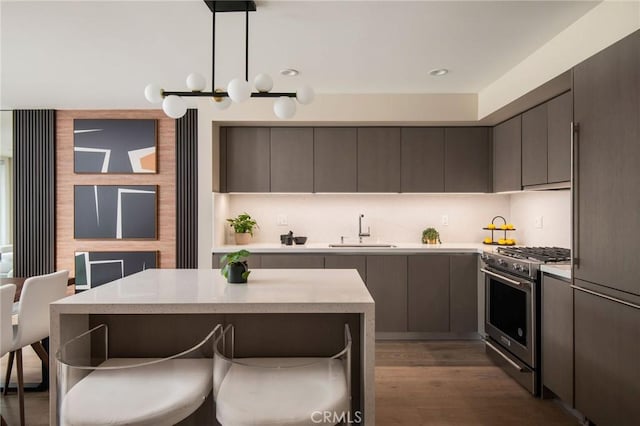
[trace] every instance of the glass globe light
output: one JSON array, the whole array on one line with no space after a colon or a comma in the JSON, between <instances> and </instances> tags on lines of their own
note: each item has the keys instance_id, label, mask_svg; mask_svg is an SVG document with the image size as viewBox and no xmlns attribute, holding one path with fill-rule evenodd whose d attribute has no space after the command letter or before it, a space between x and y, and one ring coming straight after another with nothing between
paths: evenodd
<instances>
[{"instance_id":1,"label":"glass globe light","mask_svg":"<svg viewBox=\"0 0 640 426\"><path fill-rule=\"evenodd\" d=\"M315 97L315 93L313 89L309 86L304 86L300 88L299 88L296 93L296 98L300 104L306 105L312 103Z\"/></svg>"},{"instance_id":2,"label":"glass globe light","mask_svg":"<svg viewBox=\"0 0 640 426\"><path fill-rule=\"evenodd\" d=\"M274 112L277 117L281 119L290 119L295 115L296 111L296 105L294 101L290 97L286 96L280 96L274 103Z\"/></svg>"},{"instance_id":3,"label":"glass globe light","mask_svg":"<svg viewBox=\"0 0 640 426\"><path fill-rule=\"evenodd\" d=\"M192 73L187 76L186 80L186 84L189 90L196 92L203 91L206 86L206 81L205 77L198 73Z\"/></svg>"},{"instance_id":4,"label":"glass globe light","mask_svg":"<svg viewBox=\"0 0 640 426\"><path fill-rule=\"evenodd\" d=\"M251 86L248 82L243 79L239 78L234 78L228 85L227 92L232 101L239 103L248 100L251 96Z\"/></svg>"},{"instance_id":5,"label":"glass globe light","mask_svg":"<svg viewBox=\"0 0 640 426\"><path fill-rule=\"evenodd\" d=\"M176 119L180 118L186 114L187 108L186 104L182 98L178 96L174 95L166 96L162 104L162 108L166 115L172 118Z\"/></svg>"},{"instance_id":6,"label":"glass globe light","mask_svg":"<svg viewBox=\"0 0 640 426\"><path fill-rule=\"evenodd\" d=\"M155 84L149 84L145 87L144 92L145 98L151 103L161 103L163 100L163 95L162 97L163 89L159 85Z\"/></svg>"},{"instance_id":7,"label":"glass globe light","mask_svg":"<svg viewBox=\"0 0 640 426\"><path fill-rule=\"evenodd\" d=\"M257 91L263 93L270 92L273 87L273 81L271 77L267 74L262 73L262 74L257 75L254 81L254 85Z\"/></svg>"},{"instance_id":8,"label":"glass globe light","mask_svg":"<svg viewBox=\"0 0 640 426\"><path fill-rule=\"evenodd\" d=\"M232 103L231 99L227 96L221 97L217 96L213 96L211 99L216 109L220 110L224 110L228 108L231 104ZM215 92L220 92L223 90L219 89L216 89Z\"/></svg>"}]
</instances>

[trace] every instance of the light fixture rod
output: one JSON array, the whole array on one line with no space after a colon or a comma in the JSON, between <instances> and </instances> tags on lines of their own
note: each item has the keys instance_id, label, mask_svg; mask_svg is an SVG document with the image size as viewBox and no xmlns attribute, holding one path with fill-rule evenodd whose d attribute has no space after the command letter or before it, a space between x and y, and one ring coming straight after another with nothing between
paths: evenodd
<instances>
[{"instance_id":1,"label":"light fixture rod","mask_svg":"<svg viewBox=\"0 0 640 426\"><path fill-rule=\"evenodd\" d=\"M215 91L215 44L216 22L216 4L217 3L213 2L212 9L212 64L211 77L212 91Z\"/></svg>"},{"instance_id":2,"label":"light fixture rod","mask_svg":"<svg viewBox=\"0 0 640 426\"><path fill-rule=\"evenodd\" d=\"M163 96L167 96L174 95L184 97L228 97L228 92L224 91L215 92L209 91L163 91ZM272 98L285 96L288 97L295 97L298 95L294 92L252 92L250 97L257 98Z\"/></svg>"},{"instance_id":3,"label":"light fixture rod","mask_svg":"<svg viewBox=\"0 0 640 426\"><path fill-rule=\"evenodd\" d=\"M248 83L249 79L249 6L247 2L247 7L245 13L245 79Z\"/></svg>"}]
</instances>

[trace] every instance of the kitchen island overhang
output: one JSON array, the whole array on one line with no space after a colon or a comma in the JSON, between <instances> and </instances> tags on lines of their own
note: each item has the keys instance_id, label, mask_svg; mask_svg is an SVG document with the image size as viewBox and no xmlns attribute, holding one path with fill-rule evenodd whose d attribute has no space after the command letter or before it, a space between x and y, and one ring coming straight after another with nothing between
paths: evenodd
<instances>
[{"instance_id":1,"label":"kitchen island overhang","mask_svg":"<svg viewBox=\"0 0 640 426\"><path fill-rule=\"evenodd\" d=\"M98 324L109 325L111 356L131 356L138 357L163 356L200 338L216 324L235 324L238 356L326 356L343 344L343 326L347 323L352 331L354 348L352 371L352 408L360 411L365 424L375 424L374 386L375 338L375 308L373 300L356 270L332 270L300 269L296 270L256 269L252 273L248 284L228 284L218 270L196 269L153 269L138 273L51 304L51 366L55 365L55 354L60 344ZM50 404L51 424L56 424L56 374L50 374Z\"/></svg>"}]
</instances>

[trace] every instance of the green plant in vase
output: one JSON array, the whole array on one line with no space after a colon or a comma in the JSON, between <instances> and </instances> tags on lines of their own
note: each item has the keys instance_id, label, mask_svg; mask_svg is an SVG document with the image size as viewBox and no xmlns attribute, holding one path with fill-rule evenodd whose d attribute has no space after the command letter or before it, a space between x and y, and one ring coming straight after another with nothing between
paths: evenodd
<instances>
[{"instance_id":1,"label":"green plant in vase","mask_svg":"<svg viewBox=\"0 0 640 426\"><path fill-rule=\"evenodd\" d=\"M436 244L441 243L439 232L434 228L430 227L424 230L422 234L422 242L426 244Z\"/></svg>"},{"instance_id":2,"label":"green plant in vase","mask_svg":"<svg viewBox=\"0 0 640 426\"><path fill-rule=\"evenodd\" d=\"M257 222L246 212L241 214L234 218L228 218L227 221L234 230L235 232L235 243L238 245L245 245L249 243L250 239L253 235L254 228L258 228Z\"/></svg>"},{"instance_id":3,"label":"green plant in vase","mask_svg":"<svg viewBox=\"0 0 640 426\"><path fill-rule=\"evenodd\" d=\"M228 253L220 259L220 264L222 267L220 271L222 275L226 278L229 283L246 283L249 275L251 272L248 267L247 260L250 254L250 252L246 250L238 250L240 251Z\"/></svg>"}]
</instances>

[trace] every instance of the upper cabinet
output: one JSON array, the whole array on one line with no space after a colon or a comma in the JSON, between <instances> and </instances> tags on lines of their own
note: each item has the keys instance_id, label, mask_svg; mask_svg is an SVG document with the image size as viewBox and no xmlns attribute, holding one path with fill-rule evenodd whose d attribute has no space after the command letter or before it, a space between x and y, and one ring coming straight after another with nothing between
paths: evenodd
<instances>
[{"instance_id":1,"label":"upper cabinet","mask_svg":"<svg viewBox=\"0 0 640 426\"><path fill-rule=\"evenodd\" d=\"M270 129L255 127L231 127L226 129L226 141L222 141L226 158L224 170L226 171L226 192L270 192Z\"/></svg>"},{"instance_id":2,"label":"upper cabinet","mask_svg":"<svg viewBox=\"0 0 640 426\"><path fill-rule=\"evenodd\" d=\"M626 292L640 295L640 263L637 258L640 251L640 190L640 169L637 164L640 157L640 30L636 32L576 66L574 70L574 119L578 126L575 144L574 212L577 216L575 226L574 256L578 258L574 274L576 278Z\"/></svg>"},{"instance_id":3,"label":"upper cabinet","mask_svg":"<svg viewBox=\"0 0 640 426\"><path fill-rule=\"evenodd\" d=\"M462 127L458 128L445 128L445 160L444 164L445 180L445 192L491 192L492 182L491 184L492 174L490 129L485 127Z\"/></svg>"},{"instance_id":4,"label":"upper cabinet","mask_svg":"<svg viewBox=\"0 0 640 426\"><path fill-rule=\"evenodd\" d=\"M314 128L314 162L313 166L314 180L314 192L357 192L357 171L356 167L357 161L357 128L325 128Z\"/></svg>"},{"instance_id":5,"label":"upper cabinet","mask_svg":"<svg viewBox=\"0 0 640 426\"><path fill-rule=\"evenodd\" d=\"M358 128L357 135L357 192L400 192L401 160L400 152L401 138L400 128L377 128Z\"/></svg>"},{"instance_id":6,"label":"upper cabinet","mask_svg":"<svg viewBox=\"0 0 640 426\"><path fill-rule=\"evenodd\" d=\"M444 128L419 128L402 128L401 133L401 192L444 192Z\"/></svg>"},{"instance_id":7,"label":"upper cabinet","mask_svg":"<svg viewBox=\"0 0 640 426\"><path fill-rule=\"evenodd\" d=\"M525 186L547 184L547 104L545 103L534 108L522 114L522 185Z\"/></svg>"},{"instance_id":8,"label":"upper cabinet","mask_svg":"<svg viewBox=\"0 0 640 426\"><path fill-rule=\"evenodd\" d=\"M270 163L271 192L313 192L313 179L314 149L313 128L304 127L298 128L284 128L271 128Z\"/></svg>"},{"instance_id":9,"label":"upper cabinet","mask_svg":"<svg viewBox=\"0 0 640 426\"><path fill-rule=\"evenodd\" d=\"M529 186L565 182L570 181L570 174L571 160L570 156L571 144L572 92L567 92L522 114L522 186Z\"/></svg>"},{"instance_id":10,"label":"upper cabinet","mask_svg":"<svg viewBox=\"0 0 640 426\"><path fill-rule=\"evenodd\" d=\"M521 129L522 117L519 115L498 125L494 128L493 135L493 188L494 192L512 191L520 191L522 186L521 167L521 149L522 145L521 134Z\"/></svg>"}]
</instances>

